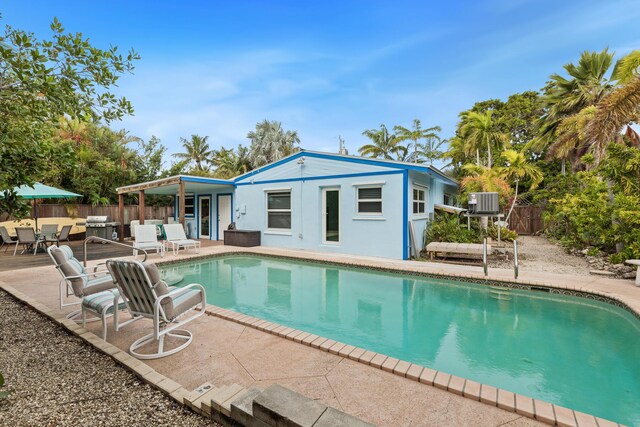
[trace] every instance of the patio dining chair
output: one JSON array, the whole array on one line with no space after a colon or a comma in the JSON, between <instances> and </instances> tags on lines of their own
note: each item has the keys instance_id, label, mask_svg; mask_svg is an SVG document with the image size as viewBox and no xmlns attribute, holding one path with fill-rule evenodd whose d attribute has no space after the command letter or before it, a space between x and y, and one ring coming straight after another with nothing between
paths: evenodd
<instances>
[{"instance_id":1,"label":"patio dining chair","mask_svg":"<svg viewBox=\"0 0 640 427\"><path fill-rule=\"evenodd\" d=\"M204 314L206 306L206 297L204 288L198 284L192 284L179 288L168 287L160 278L160 273L155 264L145 264L135 261L107 260L107 266L133 319L142 318L153 319L153 332L134 341L129 348L129 352L138 359L154 359L172 355L186 348L192 341L193 337L190 331L178 328ZM167 336L178 342L178 346L168 350L165 349L165 340ZM157 345L157 351L150 353L138 350L148 345ZM196 308L200 309L193 314L186 317L187 313Z\"/></svg>"},{"instance_id":2,"label":"patio dining chair","mask_svg":"<svg viewBox=\"0 0 640 427\"><path fill-rule=\"evenodd\" d=\"M135 226L135 239L133 245L133 252L134 258L142 250L155 250L162 258L164 255L164 245L157 240L156 226L152 224L147 225L139 225Z\"/></svg>"},{"instance_id":3,"label":"patio dining chair","mask_svg":"<svg viewBox=\"0 0 640 427\"><path fill-rule=\"evenodd\" d=\"M63 226L59 234L54 235L50 237L49 236L45 236L45 238L46 242L50 243L54 243L59 246L61 241L65 241L69 242L69 235L72 228L72 225L67 225Z\"/></svg>"},{"instance_id":4,"label":"patio dining chair","mask_svg":"<svg viewBox=\"0 0 640 427\"><path fill-rule=\"evenodd\" d=\"M188 239L181 223L176 224L165 224L164 229L166 236L165 245L167 250L171 246L174 256L177 255L180 248L185 248L183 249L191 248L195 249L198 254L200 251L201 242L193 239Z\"/></svg>"},{"instance_id":5,"label":"patio dining chair","mask_svg":"<svg viewBox=\"0 0 640 427\"><path fill-rule=\"evenodd\" d=\"M10 246L10 245L14 244L18 247L18 241L13 239L9 234L8 230L3 226L0 226L0 236L2 239L2 245L0 245L0 249L2 246L6 246L5 250L5 254Z\"/></svg>"},{"instance_id":6,"label":"patio dining chair","mask_svg":"<svg viewBox=\"0 0 640 427\"><path fill-rule=\"evenodd\" d=\"M45 241L45 245L48 242L53 242L57 238L58 230L58 224L43 224L40 231L40 235L43 239Z\"/></svg>"},{"instance_id":7,"label":"patio dining chair","mask_svg":"<svg viewBox=\"0 0 640 427\"><path fill-rule=\"evenodd\" d=\"M15 256L17 251L18 245L22 244L24 248L23 253L26 251L30 251L32 247L34 250L33 254L35 255L40 245L44 245L46 248L46 244L44 240L41 236L36 236L34 229L30 227L16 227L17 241L16 247L13 255Z\"/></svg>"}]
</instances>

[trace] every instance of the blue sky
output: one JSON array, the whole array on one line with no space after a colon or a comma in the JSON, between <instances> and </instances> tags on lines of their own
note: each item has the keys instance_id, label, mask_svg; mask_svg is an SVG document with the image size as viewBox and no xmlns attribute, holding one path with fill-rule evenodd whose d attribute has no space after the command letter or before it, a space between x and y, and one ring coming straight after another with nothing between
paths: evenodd
<instances>
[{"instance_id":1,"label":"blue sky","mask_svg":"<svg viewBox=\"0 0 640 427\"><path fill-rule=\"evenodd\" d=\"M298 130L303 148L336 152L340 134L353 154L366 140L361 134L364 129L377 128L380 123L409 126L414 118L420 118L425 126L440 125L446 138L453 133L459 112L484 99L505 98L516 92L542 88L550 73L561 72L563 64L577 59L581 51L608 48L621 55L640 47L640 9L634 1L584 1L509 0L429 2L400 1L246 1L224 2L186 1L120 1L100 2L8 1L1 8L3 23L34 32L41 38L50 37L49 22L56 15L68 31L80 31L99 48L114 44L125 50L132 47L142 55L134 74L122 77L117 92L128 96L137 113L115 125L145 139L156 134L172 153L180 150L179 138L195 133L209 136L212 147L246 144L246 133L264 118L281 121L286 129Z\"/></svg>"}]
</instances>

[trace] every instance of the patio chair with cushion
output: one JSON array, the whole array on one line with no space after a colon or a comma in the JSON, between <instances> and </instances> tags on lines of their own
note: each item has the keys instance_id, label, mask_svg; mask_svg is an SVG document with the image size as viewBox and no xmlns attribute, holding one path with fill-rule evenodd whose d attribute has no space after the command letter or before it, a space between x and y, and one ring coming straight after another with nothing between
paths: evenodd
<instances>
[{"instance_id":1,"label":"patio chair with cushion","mask_svg":"<svg viewBox=\"0 0 640 427\"><path fill-rule=\"evenodd\" d=\"M46 244L44 240L41 236L36 236L34 229L30 227L16 227L15 229L16 231L18 244L14 250L14 256L16 255L17 249L19 244L22 244L24 248L23 252L31 250L32 247L34 250L33 254L35 255L40 245L44 245L46 248Z\"/></svg>"},{"instance_id":2,"label":"patio chair with cushion","mask_svg":"<svg viewBox=\"0 0 640 427\"><path fill-rule=\"evenodd\" d=\"M198 284L192 284L179 288L168 287L160 278L160 274L157 267L153 264L143 264L137 261L126 261L108 260L107 266L130 313L134 319L141 317L153 320L153 332L138 339L131 344L129 351L134 357L141 359L156 359L174 354L184 349L192 342L193 335L187 330L177 328L205 314L206 298L204 288ZM165 336L182 343L176 347L165 351ZM137 351L150 344L157 344L157 351L150 353ZM200 308L195 313L186 318L181 318L194 308Z\"/></svg>"},{"instance_id":3,"label":"patio chair with cushion","mask_svg":"<svg viewBox=\"0 0 640 427\"><path fill-rule=\"evenodd\" d=\"M75 258L73 252L69 246L61 246L51 245L47 250L48 253L62 277L60 284L60 309L73 305L80 304L81 301L70 303L64 302L67 298L73 295L79 298L83 298L87 296L106 291L114 291L116 287L110 274L107 269L100 269L100 264L96 266L92 272L87 272L82 263ZM81 311L77 311L70 314L68 318L76 317ZM113 300L116 295L111 292Z\"/></svg>"},{"instance_id":4,"label":"patio chair with cushion","mask_svg":"<svg viewBox=\"0 0 640 427\"><path fill-rule=\"evenodd\" d=\"M7 246L5 249L5 254L12 243L13 244L18 245L18 241L13 239L9 234L8 230L3 226L0 226L0 236L2 239L2 245L0 245L0 249L3 246Z\"/></svg>"},{"instance_id":5,"label":"patio chair with cushion","mask_svg":"<svg viewBox=\"0 0 640 427\"><path fill-rule=\"evenodd\" d=\"M136 257L140 250L155 250L162 258L164 255L164 245L157 240L156 226L151 224L149 225L137 225L135 228L135 239L133 245L133 255Z\"/></svg>"},{"instance_id":6,"label":"patio chair with cushion","mask_svg":"<svg viewBox=\"0 0 640 427\"><path fill-rule=\"evenodd\" d=\"M167 249L171 246L174 255L177 255L180 248L185 248L183 249L191 248L195 249L197 253L199 253L201 244L200 241L189 239L187 238L183 227L180 223L175 224L168 224L164 225L164 229L166 236L165 245Z\"/></svg>"}]
</instances>

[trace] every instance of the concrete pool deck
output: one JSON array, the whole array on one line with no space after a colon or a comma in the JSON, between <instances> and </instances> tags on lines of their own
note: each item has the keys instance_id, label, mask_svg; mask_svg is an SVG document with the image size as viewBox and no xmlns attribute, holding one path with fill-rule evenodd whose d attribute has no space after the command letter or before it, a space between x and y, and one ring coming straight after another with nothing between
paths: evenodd
<instances>
[{"instance_id":1,"label":"concrete pool deck","mask_svg":"<svg viewBox=\"0 0 640 427\"><path fill-rule=\"evenodd\" d=\"M144 362L154 369L190 390L206 382L219 386L236 383L245 387L256 386L262 388L277 383L372 423L380 425L538 425L537 421L514 412L518 397L487 387L480 403L480 389L476 384L442 373L432 375L435 388L403 377L412 371L409 365L398 368L401 362L395 361L396 375L374 367L392 361L383 356L373 361L374 357L369 358L369 366L353 359L355 348L344 356L346 347L334 348L334 354L294 342L304 334L274 327L269 334L256 328L265 325L255 321L253 326L245 326L252 321L244 316L217 310L217 316L202 316L188 327L194 334L194 342L186 350L168 358ZM480 267L393 260L306 252L263 247L239 248L216 246L203 248L200 255L182 251L179 257L150 255L150 262L181 261L197 256L238 252L280 256L430 274L437 274L485 280ZM640 290L631 282L590 276L580 277L522 271L518 281L513 281L513 271L490 269L488 279L592 293L622 302L634 311L640 314ZM12 287L51 308L58 309L58 275L52 265L25 270L0 272L0 282ZM530 399L523 401L525 406L531 403L532 415L543 421L560 425L593 426L617 425L592 417L540 402L536 407ZM141 321L126 327L116 334L109 324L108 341L126 352L132 340L149 331L149 322ZM97 322L86 325L89 331L98 332L101 325ZM289 336L289 340L276 335L272 331ZM460 396L468 388L469 397ZM362 353L356 359L368 359ZM325 342L315 344L331 347Z\"/></svg>"}]
</instances>

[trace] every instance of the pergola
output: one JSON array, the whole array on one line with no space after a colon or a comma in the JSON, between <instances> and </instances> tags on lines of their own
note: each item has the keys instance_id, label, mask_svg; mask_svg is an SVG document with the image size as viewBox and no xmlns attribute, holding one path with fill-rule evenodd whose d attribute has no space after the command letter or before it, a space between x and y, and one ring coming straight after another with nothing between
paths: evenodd
<instances>
[{"instance_id":1,"label":"pergola","mask_svg":"<svg viewBox=\"0 0 640 427\"><path fill-rule=\"evenodd\" d=\"M179 175L170 177L142 183L116 188L119 200L119 208L118 213L120 225L119 226L119 239L123 241L124 235L124 194L138 193L139 217L140 224L144 224L145 211L145 194L164 195L170 195L178 198L179 213L178 218L179 221L184 227L185 223L185 194L190 193L197 194L211 192L220 188L234 188L234 183L230 180L182 175Z\"/></svg>"}]
</instances>

